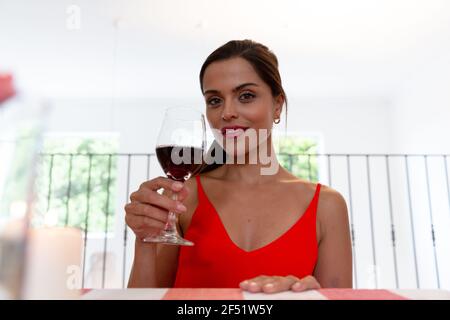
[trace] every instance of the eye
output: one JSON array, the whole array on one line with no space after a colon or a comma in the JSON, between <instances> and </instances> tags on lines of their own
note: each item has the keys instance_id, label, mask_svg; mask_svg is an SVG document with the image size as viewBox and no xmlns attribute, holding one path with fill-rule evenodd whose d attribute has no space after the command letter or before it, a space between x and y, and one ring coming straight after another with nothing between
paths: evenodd
<instances>
[{"instance_id":1,"label":"eye","mask_svg":"<svg viewBox=\"0 0 450 320\"><path fill-rule=\"evenodd\" d=\"M212 97L207 100L207 104L213 107L219 105L221 101L221 99L217 97Z\"/></svg>"},{"instance_id":2,"label":"eye","mask_svg":"<svg viewBox=\"0 0 450 320\"><path fill-rule=\"evenodd\" d=\"M255 99L255 95L253 93L247 92L245 92L241 94L239 98L241 102L242 101L245 102L250 102L254 97Z\"/></svg>"}]
</instances>

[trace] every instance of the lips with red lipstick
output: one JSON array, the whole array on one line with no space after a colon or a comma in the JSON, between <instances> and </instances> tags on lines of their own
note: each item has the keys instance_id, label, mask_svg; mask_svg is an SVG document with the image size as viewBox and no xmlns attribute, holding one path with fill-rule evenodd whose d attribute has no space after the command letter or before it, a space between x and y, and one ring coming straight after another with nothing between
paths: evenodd
<instances>
[{"instance_id":1,"label":"lips with red lipstick","mask_svg":"<svg viewBox=\"0 0 450 320\"><path fill-rule=\"evenodd\" d=\"M235 138L239 136L245 132L249 127L235 125L233 126L226 126L221 129L221 131L222 135L226 138Z\"/></svg>"}]
</instances>

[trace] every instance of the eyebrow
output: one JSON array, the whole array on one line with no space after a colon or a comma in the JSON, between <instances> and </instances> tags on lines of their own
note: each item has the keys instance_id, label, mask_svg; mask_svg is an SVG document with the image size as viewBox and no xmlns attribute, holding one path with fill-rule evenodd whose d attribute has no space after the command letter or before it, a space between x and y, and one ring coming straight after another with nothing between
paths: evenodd
<instances>
[{"instance_id":1,"label":"eyebrow","mask_svg":"<svg viewBox=\"0 0 450 320\"><path fill-rule=\"evenodd\" d=\"M255 83L245 83L236 87L231 91L235 92L238 91L243 88L247 86L259 86ZM218 90L212 89L208 89L210 90L205 90L203 94L205 95L206 94L210 93L217 94L221 92Z\"/></svg>"}]
</instances>

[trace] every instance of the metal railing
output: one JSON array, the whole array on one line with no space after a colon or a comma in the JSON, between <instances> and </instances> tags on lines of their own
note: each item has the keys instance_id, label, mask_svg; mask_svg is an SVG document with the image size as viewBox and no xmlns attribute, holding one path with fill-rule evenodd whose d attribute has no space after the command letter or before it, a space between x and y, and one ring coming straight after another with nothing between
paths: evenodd
<instances>
[{"instance_id":1,"label":"metal railing","mask_svg":"<svg viewBox=\"0 0 450 320\"><path fill-rule=\"evenodd\" d=\"M291 171L300 157L304 159L302 163L307 169L304 178L330 186L340 192L347 201L353 254L353 283L355 288L377 288L381 287L400 288L435 288L450 287L450 277L444 272L450 264L449 236L450 224L450 192L448 166L449 155L401 154L279 154L285 158L283 164ZM65 217L58 220L60 224L80 226L84 233L84 243L82 273L82 287L125 287L132 262L134 235L124 223L124 206L129 200L130 193L138 188L140 183L162 173L154 154L130 154L126 153L104 154L54 154L42 154L41 176L48 178L39 180L41 190L47 190L40 195L43 220L58 201L57 213ZM93 211L92 202L104 202L103 212ZM93 180L93 172L102 179L96 185ZM60 173L57 182L54 175L57 167ZM78 203L72 206L75 190ZM79 208L84 197L83 210ZM80 161L84 162L82 170L79 166ZM103 191L102 200L97 199ZM60 174L65 170L64 178Z\"/></svg>"}]
</instances>

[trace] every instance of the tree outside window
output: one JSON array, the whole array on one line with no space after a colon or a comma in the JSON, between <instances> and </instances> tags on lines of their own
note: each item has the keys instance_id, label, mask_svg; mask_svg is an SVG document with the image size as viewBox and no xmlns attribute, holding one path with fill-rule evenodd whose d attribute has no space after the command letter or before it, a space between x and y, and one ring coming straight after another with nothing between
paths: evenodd
<instances>
[{"instance_id":1,"label":"tree outside window","mask_svg":"<svg viewBox=\"0 0 450 320\"><path fill-rule=\"evenodd\" d=\"M274 137L274 147L281 165L297 177L315 182L319 180L319 161L317 154L319 150L319 145L320 143L319 138L315 137L303 136L300 134L287 134Z\"/></svg>"},{"instance_id":2,"label":"tree outside window","mask_svg":"<svg viewBox=\"0 0 450 320\"><path fill-rule=\"evenodd\" d=\"M36 208L33 220L34 225L66 225L86 229L90 234L110 232L114 230L115 203L117 186L117 160L118 140L116 135L79 137L50 136L46 137L42 153L40 157L39 175L37 181L37 195Z\"/></svg>"}]
</instances>

